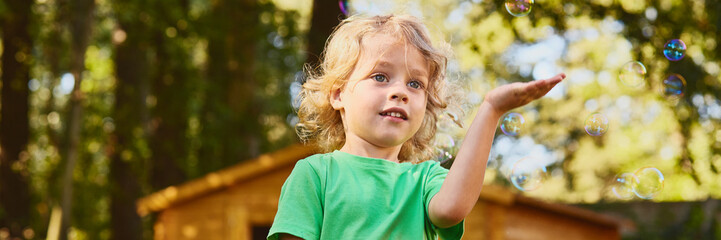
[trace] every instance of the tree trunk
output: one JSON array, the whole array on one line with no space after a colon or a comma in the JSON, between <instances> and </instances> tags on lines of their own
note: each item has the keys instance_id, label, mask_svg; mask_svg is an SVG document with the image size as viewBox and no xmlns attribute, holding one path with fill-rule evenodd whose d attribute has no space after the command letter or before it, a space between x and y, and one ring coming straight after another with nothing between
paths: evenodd
<instances>
[{"instance_id":1,"label":"tree trunk","mask_svg":"<svg viewBox=\"0 0 721 240\"><path fill-rule=\"evenodd\" d=\"M139 165L143 159L139 152L134 146L134 141L139 141L134 134L137 130L144 130L143 118L139 112L145 111L145 97L143 87L148 78L148 67L149 62L147 54L149 50L147 43L147 21L143 21L144 17L140 17L136 14L126 14L118 17L119 28L126 33L127 38L117 44L114 54L117 78L114 109L112 115L115 123L115 131L110 135L109 147L110 169L111 201L110 205L111 217L110 221L112 230L111 239L122 240L134 240L142 238L142 222L136 210L136 200L141 196L141 189ZM143 4L139 1L115 1L113 7L119 11L130 12L142 14Z\"/></svg>"},{"instance_id":2,"label":"tree trunk","mask_svg":"<svg viewBox=\"0 0 721 240\"><path fill-rule=\"evenodd\" d=\"M307 35L308 44L307 49L308 54L305 62L314 68L319 66L321 60L320 57L326 42L333 30L340 22L345 17L337 4L333 4L323 0L313 0L313 8L311 22L311 26Z\"/></svg>"},{"instance_id":3,"label":"tree trunk","mask_svg":"<svg viewBox=\"0 0 721 240\"><path fill-rule=\"evenodd\" d=\"M259 122L260 104L257 100L257 85L254 77L255 55L259 22L258 18L259 14L258 6L255 0L218 0L213 6L211 17L211 24L216 27L208 33L208 77L206 99L201 115L203 129L201 135L204 140L199 153L199 158L208 160L199 166L207 173L252 157L259 155L262 136L262 126Z\"/></svg>"},{"instance_id":4,"label":"tree trunk","mask_svg":"<svg viewBox=\"0 0 721 240\"><path fill-rule=\"evenodd\" d=\"M189 59L191 58L182 45L182 35L168 37L164 31L155 31L154 36L156 68L157 71L153 77L152 95L156 97L157 103L152 112L150 145L152 150L151 184L154 190L159 190L169 186L181 183L187 178L180 165L187 160L189 143L186 133L188 129L189 105ZM158 21L161 27L175 26L178 21L185 18L188 5L166 4L159 0L156 5L158 9L169 9L159 14ZM180 16L172 15L180 11ZM186 1L179 4L187 4ZM176 8L174 12L171 8Z\"/></svg>"},{"instance_id":5,"label":"tree trunk","mask_svg":"<svg viewBox=\"0 0 721 240\"><path fill-rule=\"evenodd\" d=\"M28 172L28 165L29 154L25 151L29 140L29 121L28 117L29 103L29 69L31 57L32 41L29 30L32 1L4 1L6 10L2 19L1 31L2 35L3 52L1 60L2 80L2 89L0 117L0 228L8 228L11 237L22 237L22 230L30 224L30 204Z\"/></svg>"},{"instance_id":6,"label":"tree trunk","mask_svg":"<svg viewBox=\"0 0 721 240\"><path fill-rule=\"evenodd\" d=\"M69 2L70 12L70 18L69 27L71 35L70 69L75 81L73 89L70 96L68 117L67 123L65 158L65 166L63 174L62 183L61 211L62 213L60 234L59 236L61 240L67 239L68 230L71 224L73 193L73 175L78 156L82 122L83 100L84 96L81 90L82 74L85 68L84 64L85 53L90 39L94 8L94 0L75 0Z\"/></svg>"}]
</instances>

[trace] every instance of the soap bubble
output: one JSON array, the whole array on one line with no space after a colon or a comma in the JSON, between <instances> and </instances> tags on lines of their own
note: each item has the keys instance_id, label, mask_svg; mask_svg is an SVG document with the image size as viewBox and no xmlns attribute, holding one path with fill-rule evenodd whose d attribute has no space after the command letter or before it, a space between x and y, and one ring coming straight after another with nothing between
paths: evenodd
<instances>
[{"instance_id":1,"label":"soap bubble","mask_svg":"<svg viewBox=\"0 0 721 240\"><path fill-rule=\"evenodd\" d=\"M633 198L634 194L634 186L636 182L636 176L631 173L623 173L616 175L612 183L612 189L611 189L613 193L617 198L625 200Z\"/></svg>"},{"instance_id":2,"label":"soap bubble","mask_svg":"<svg viewBox=\"0 0 721 240\"><path fill-rule=\"evenodd\" d=\"M664 46L664 48L663 53L666 58L671 61L677 61L681 60L684 56L686 48L685 44L682 40L678 39L672 39L667 42Z\"/></svg>"},{"instance_id":3,"label":"soap bubble","mask_svg":"<svg viewBox=\"0 0 721 240\"><path fill-rule=\"evenodd\" d=\"M520 17L528 15L530 13L534 0L506 0L505 2L505 6L508 12L512 15L516 17Z\"/></svg>"},{"instance_id":4,"label":"soap bubble","mask_svg":"<svg viewBox=\"0 0 721 240\"><path fill-rule=\"evenodd\" d=\"M436 123L437 130L443 132L448 132L454 130L455 127L459 127L458 125L459 121L458 117L454 114L449 112L442 114L438 115Z\"/></svg>"},{"instance_id":5,"label":"soap bubble","mask_svg":"<svg viewBox=\"0 0 721 240\"><path fill-rule=\"evenodd\" d=\"M521 114L513 112L506 114L502 117L500 127L503 133L509 136L518 136L520 132L525 121Z\"/></svg>"},{"instance_id":6,"label":"soap bubble","mask_svg":"<svg viewBox=\"0 0 721 240\"><path fill-rule=\"evenodd\" d=\"M663 82L664 90L663 89L664 96L668 98L673 99L681 98L684 94L686 85L686 81L681 75L677 74L672 74L666 78Z\"/></svg>"},{"instance_id":7,"label":"soap bubble","mask_svg":"<svg viewBox=\"0 0 721 240\"><path fill-rule=\"evenodd\" d=\"M341 11L344 15L348 16L349 10L348 12L349 8L348 1L346 0L340 0L338 3Z\"/></svg>"},{"instance_id":8,"label":"soap bubble","mask_svg":"<svg viewBox=\"0 0 721 240\"><path fill-rule=\"evenodd\" d=\"M545 166L542 165L539 161L534 158L530 157L524 157L516 162L513 167L511 173L509 177L513 185L518 189L522 191L532 191L539 188L543 183L546 179L548 174Z\"/></svg>"},{"instance_id":9,"label":"soap bubble","mask_svg":"<svg viewBox=\"0 0 721 240\"><path fill-rule=\"evenodd\" d=\"M451 135L443 133L438 133L440 134L437 134L434 140L434 144L436 147L445 148L451 148L455 146L455 141Z\"/></svg>"},{"instance_id":10,"label":"soap bubble","mask_svg":"<svg viewBox=\"0 0 721 240\"><path fill-rule=\"evenodd\" d=\"M620 73L619 78L623 84L632 87L636 87L640 86L644 83L646 74L647 72L645 66L640 62L636 61L632 61L623 65Z\"/></svg>"},{"instance_id":11,"label":"soap bubble","mask_svg":"<svg viewBox=\"0 0 721 240\"><path fill-rule=\"evenodd\" d=\"M436 149L436 161L443 162L452 158L451 150L455 147L455 141L451 135L443 133L438 133L434 139L434 145Z\"/></svg>"},{"instance_id":12,"label":"soap bubble","mask_svg":"<svg viewBox=\"0 0 721 240\"><path fill-rule=\"evenodd\" d=\"M608 118L604 115L600 113L594 113L590 115L586 118L586 119L584 128L587 133L592 136L598 136L602 135L608 130L609 124Z\"/></svg>"},{"instance_id":13,"label":"soap bubble","mask_svg":"<svg viewBox=\"0 0 721 240\"><path fill-rule=\"evenodd\" d=\"M646 199L650 199L657 195L660 191L661 192L664 186L664 177L660 170L652 167L644 167L637 170L634 174L636 176L634 184L633 191L639 198Z\"/></svg>"},{"instance_id":14,"label":"soap bubble","mask_svg":"<svg viewBox=\"0 0 721 240\"><path fill-rule=\"evenodd\" d=\"M445 149L440 148L436 150L436 155L435 160L439 162L444 162L453 158L452 154L448 151Z\"/></svg>"}]
</instances>

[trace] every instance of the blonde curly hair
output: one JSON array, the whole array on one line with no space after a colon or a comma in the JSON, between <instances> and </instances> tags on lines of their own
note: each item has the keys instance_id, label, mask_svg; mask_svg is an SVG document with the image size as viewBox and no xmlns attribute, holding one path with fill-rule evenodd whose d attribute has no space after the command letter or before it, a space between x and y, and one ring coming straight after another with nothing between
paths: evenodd
<instances>
[{"instance_id":1,"label":"blonde curly hair","mask_svg":"<svg viewBox=\"0 0 721 240\"><path fill-rule=\"evenodd\" d=\"M419 19L408 15L389 15L369 17L351 16L338 25L327 41L319 71L315 71L307 65L304 70L308 76L299 94L300 104L298 110L299 121L296 127L296 131L302 141L317 146L321 152L328 152L341 148L345 142L345 134L340 112L332 107L330 103L331 92L344 88L360 56L364 36L376 33L386 33L398 36L418 49L429 63L430 74L425 115L421 126L414 136L402 145L398 158L402 162L419 163L434 157L432 141L436 133L436 124L438 117L445 110L460 118L463 112L459 104L462 97L460 87L446 80L446 66L451 53L449 44L442 42L439 48L433 47L428 29ZM446 108L453 106L453 110Z\"/></svg>"}]
</instances>

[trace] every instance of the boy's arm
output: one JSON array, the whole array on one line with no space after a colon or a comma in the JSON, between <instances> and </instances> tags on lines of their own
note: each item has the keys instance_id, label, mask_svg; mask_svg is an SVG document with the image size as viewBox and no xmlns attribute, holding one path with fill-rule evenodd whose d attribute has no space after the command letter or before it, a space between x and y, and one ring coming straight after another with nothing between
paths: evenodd
<instances>
[{"instance_id":1,"label":"boy's arm","mask_svg":"<svg viewBox=\"0 0 721 240\"><path fill-rule=\"evenodd\" d=\"M470 212L477 201L482 187L488 158L498 121L502 115L509 110L526 104L543 96L565 77L563 73L552 78L525 83L515 83L502 86L493 90L487 94L466 134L465 138L444 182L439 191L431 200L429 204L429 218L434 225L443 228L451 227L461 222Z\"/></svg>"}]
</instances>

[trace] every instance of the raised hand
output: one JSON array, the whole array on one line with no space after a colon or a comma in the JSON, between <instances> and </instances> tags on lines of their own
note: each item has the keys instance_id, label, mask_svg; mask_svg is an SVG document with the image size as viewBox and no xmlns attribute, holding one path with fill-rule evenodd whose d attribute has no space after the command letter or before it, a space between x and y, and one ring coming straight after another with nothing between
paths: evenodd
<instances>
[{"instance_id":1,"label":"raised hand","mask_svg":"<svg viewBox=\"0 0 721 240\"><path fill-rule=\"evenodd\" d=\"M553 77L552 78L523 83L519 82L508 84L494 89L487 93L484 101L492 106L492 107L497 113L502 114L510 110L527 104L543 96L547 93L557 84L563 80L566 76L563 72Z\"/></svg>"}]
</instances>

